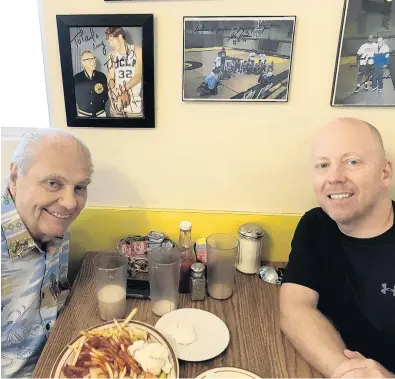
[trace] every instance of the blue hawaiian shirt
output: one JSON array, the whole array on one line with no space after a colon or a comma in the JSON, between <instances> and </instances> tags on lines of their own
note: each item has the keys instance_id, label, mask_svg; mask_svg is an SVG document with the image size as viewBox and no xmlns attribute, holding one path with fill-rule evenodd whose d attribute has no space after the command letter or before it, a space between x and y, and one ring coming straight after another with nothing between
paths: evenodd
<instances>
[{"instance_id":1,"label":"blue hawaiian shirt","mask_svg":"<svg viewBox=\"0 0 395 379\"><path fill-rule=\"evenodd\" d=\"M59 312L63 305L69 292L69 284L67 279L69 248L69 232L62 237L44 244L42 248L38 247L20 218L8 188L1 199L2 224L1 231L1 363L1 371L2 377L29 377L32 373Z\"/></svg>"}]
</instances>

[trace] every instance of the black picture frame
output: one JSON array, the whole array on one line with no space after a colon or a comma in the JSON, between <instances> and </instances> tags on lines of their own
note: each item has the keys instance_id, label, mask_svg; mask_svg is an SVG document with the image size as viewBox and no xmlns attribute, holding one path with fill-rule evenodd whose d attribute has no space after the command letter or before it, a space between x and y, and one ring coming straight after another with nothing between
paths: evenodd
<instances>
[{"instance_id":1,"label":"black picture frame","mask_svg":"<svg viewBox=\"0 0 395 379\"><path fill-rule=\"evenodd\" d=\"M69 127L132 128L155 128L155 118L154 59L154 19L153 14L118 14L114 15L104 14L86 14L84 15L57 15L56 17L63 84L67 124ZM110 27L135 28L141 28L142 70L142 78L141 80L142 94L140 103L141 115L137 116L98 117L96 114L93 116L79 117L80 113L77 113L76 96L74 77L71 35L71 28L77 27L92 30L96 27L101 29ZM106 54L105 47L107 41L96 41L94 47L98 47L101 42L103 49L102 54Z\"/></svg>"},{"instance_id":2,"label":"black picture frame","mask_svg":"<svg viewBox=\"0 0 395 379\"><path fill-rule=\"evenodd\" d=\"M390 23L395 24L395 6L392 1L385 1L381 3L375 0L344 0L335 64L330 101L332 107L395 107L395 51L393 41L393 30ZM378 38L383 38L383 44L388 46L389 60L383 67L376 67L376 59L375 54L383 51L383 47L378 51L374 52L372 57L366 56L364 65L372 67L361 70L361 60L357 60L368 52L358 55L364 43L369 42L369 35L373 36L373 44L377 45ZM383 88L373 83L380 83L379 76L383 84ZM360 89L357 90L359 84Z\"/></svg>"},{"instance_id":3,"label":"black picture frame","mask_svg":"<svg viewBox=\"0 0 395 379\"><path fill-rule=\"evenodd\" d=\"M182 102L226 102L249 103L289 103L289 97L293 54L296 29L296 15L283 16L183 16L183 69ZM214 89L210 89L206 79L212 75L216 76ZM216 55L220 55L225 50L225 57L219 67L216 61ZM231 61L230 70L226 69ZM257 64L261 66L255 68Z\"/></svg>"}]
</instances>

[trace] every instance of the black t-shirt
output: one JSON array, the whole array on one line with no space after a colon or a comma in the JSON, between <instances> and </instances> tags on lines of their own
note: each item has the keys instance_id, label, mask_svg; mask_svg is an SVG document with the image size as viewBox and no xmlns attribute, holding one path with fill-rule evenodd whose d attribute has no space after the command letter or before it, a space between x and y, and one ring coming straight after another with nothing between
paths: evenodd
<instances>
[{"instance_id":1,"label":"black t-shirt","mask_svg":"<svg viewBox=\"0 0 395 379\"><path fill-rule=\"evenodd\" d=\"M284 273L283 283L295 283L311 288L319 293L318 309L329 318L340 333L347 347L379 362L389 370L395 373L395 223L386 233L373 238L363 239L348 237L341 232L335 222L320 208L315 208L305 214L297 226L292 243L292 248L287 267ZM393 204L395 212L395 202Z\"/></svg>"},{"instance_id":2,"label":"black t-shirt","mask_svg":"<svg viewBox=\"0 0 395 379\"><path fill-rule=\"evenodd\" d=\"M74 78L76 102L81 113L85 114L87 116L95 116L101 114L105 110L105 106L108 99L108 92L107 79L105 74L99 71L94 70L91 79L84 70L75 75Z\"/></svg>"}]
</instances>

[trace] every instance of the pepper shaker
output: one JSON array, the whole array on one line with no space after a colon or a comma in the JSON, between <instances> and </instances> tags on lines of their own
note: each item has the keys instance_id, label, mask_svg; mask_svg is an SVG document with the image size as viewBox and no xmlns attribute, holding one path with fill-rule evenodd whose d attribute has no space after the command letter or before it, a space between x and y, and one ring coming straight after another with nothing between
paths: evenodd
<instances>
[{"instance_id":1,"label":"pepper shaker","mask_svg":"<svg viewBox=\"0 0 395 379\"><path fill-rule=\"evenodd\" d=\"M191 298L193 301L204 300L205 298L206 289L205 268L204 264L200 263L194 263L191 267L191 275L190 282Z\"/></svg>"}]
</instances>

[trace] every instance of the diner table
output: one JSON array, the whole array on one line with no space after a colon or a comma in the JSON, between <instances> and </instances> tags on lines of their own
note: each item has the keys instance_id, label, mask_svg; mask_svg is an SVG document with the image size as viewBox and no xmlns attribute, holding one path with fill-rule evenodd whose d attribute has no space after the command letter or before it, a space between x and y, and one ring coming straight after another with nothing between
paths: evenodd
<instances>
[{"instance_id":1,"label":"diner table","mask_svg":"<svg viewBox=\"0 0 395 379\"><path fill-rule=\"evenodd\" d=\"M191 362L179 361L181 378L193 378L210 369L220 367L238 367L249 371L261 377L298 377L309 378L322 376L299 355L281 332L279 325L279 285L267 283L262 280L256 275L248 275L237 272L236 277L236 288L232 296L226 300L216 300L208 296L204 301L192 301L189 294L180 294L179 308L195 308L210 312L224 321L230 332L230 342L225 351L215 358L204 362ZM51 332L33 374L35 378L49 378L52 368L58 356L67 345L83 330L102 322L99 315L94 279L94 271L93 260L97 253L91 252L86 254L77 277L73 284L70 295ZM153 325L160 319L151 310L150 300L134 299L127 299L128 313L134 308L139 308L134 319Z\"/></svg>"}]
</instances>

